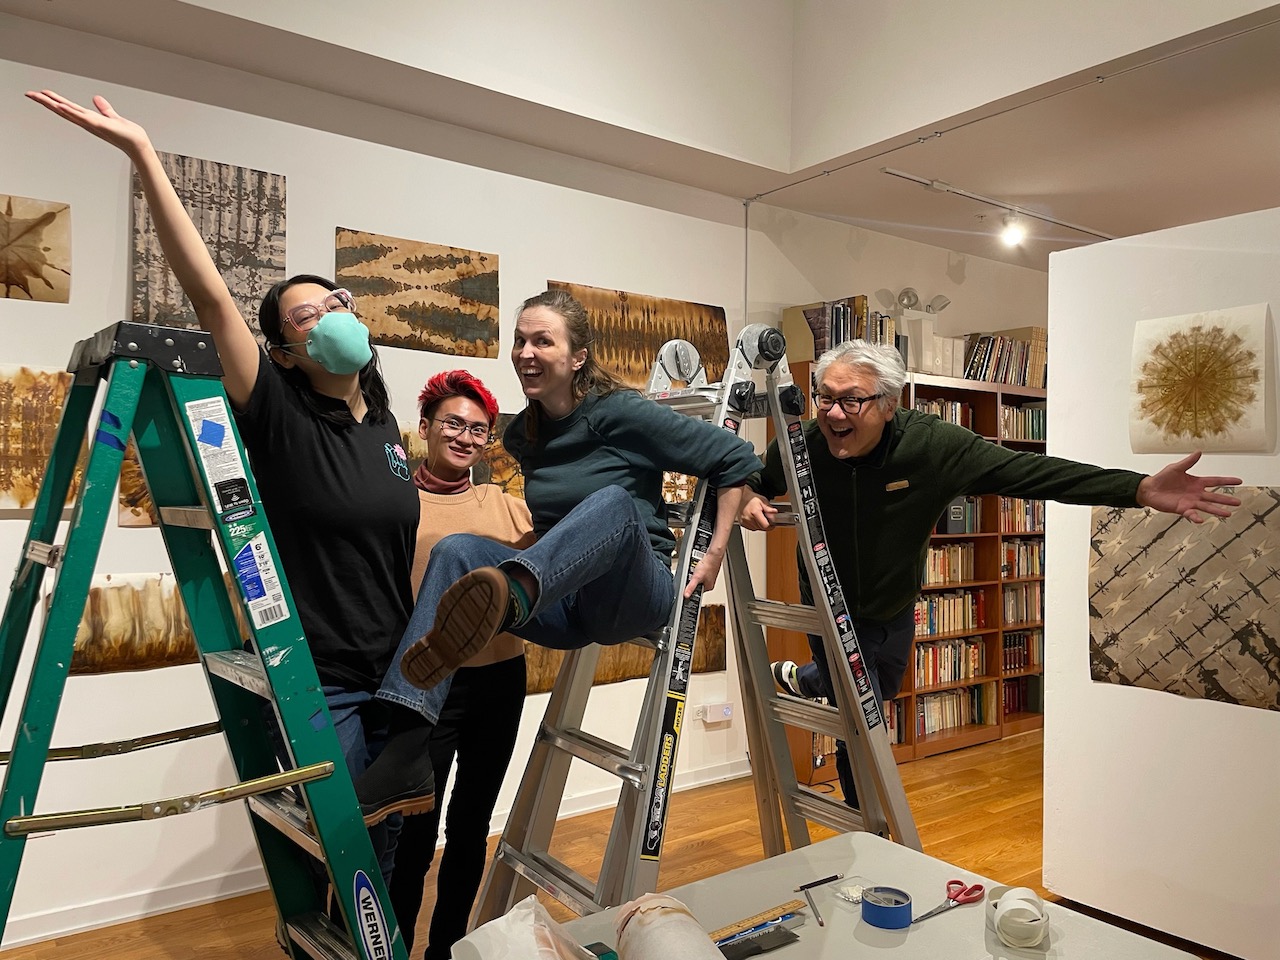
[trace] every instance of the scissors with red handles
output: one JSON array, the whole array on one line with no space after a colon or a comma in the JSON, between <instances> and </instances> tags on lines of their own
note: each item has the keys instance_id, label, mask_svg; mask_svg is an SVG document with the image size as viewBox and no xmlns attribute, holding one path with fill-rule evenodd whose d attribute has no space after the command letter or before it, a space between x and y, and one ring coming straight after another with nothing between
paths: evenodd
<instances>
[{"instance_id":1,"label":"scissors with red handles","mask_svg":"<svg viewBox=\"0 0 1280 960\"><path fill-rule=\"evenodd\" d=\"M958 906L981 900L984 894L984 887L980 884L966 885L964 881L958 880L953 880L948 882L946 887L947 899L941 904L932 910L914 919L912 923L917 923Z\"/></svg>"}]
</instances>

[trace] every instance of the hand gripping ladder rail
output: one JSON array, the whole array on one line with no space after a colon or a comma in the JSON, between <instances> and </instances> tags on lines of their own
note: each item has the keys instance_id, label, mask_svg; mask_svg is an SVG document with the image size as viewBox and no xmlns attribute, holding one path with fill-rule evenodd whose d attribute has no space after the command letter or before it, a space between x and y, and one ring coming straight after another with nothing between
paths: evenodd
<instances>
[{"instance_id":1,"label":"hand gripping ladder rail","mask_svg":"<svg viewBox=\"0 0 1280 960\"><path fill-rule=\"evenodd\" d=\"M670 506L670 524L684 527L675 568L676 599L667 627L655 636L635 641L656 649L644 702L630 750L608 742L581 729L600 649L596 644L568 653L557 678L520 787L484 885L474 918L480 924L501 915L538 887L584 916L656 889L670 793L694 651L702 590L685 600L682 595L692 569L709 544L715 523L716 498L705 480L700 480L690 503ZM620 777L622 785L598 880L594 883L548 852L571 764L574 757ZM708 385L695 348L684 340L666 343L652 371L647 392L651 398L684 413L696 407L722 427L736 433L743 415L735 408L743 382L748 389L756 345L739 340L723 383ZM670 390L673 380L688 382L687 389Z\"/></svg>"},{"instance_id":2,"label":"hand gripping ladder rail","mask_svg":"<svg viewBox=\"0 0 1280 960\"><path fill-rule=\"evenodd\" d=\"M791 511L778 510L774 523L796 525L800 554L815 594L814 607L759 599L753 586L739 527L734 529L725 558L730 607L763 844L767 857L785 852L779 804L793 848L810 843L807 819L841 831L867 830L919 850L921 844L894 761L884 722L828 551L802 431L803 393L792 381L783 346L759 351L756 366L766 372L765 396L755 398L771 416L782 457ZM856 710L842 709L779 693L773 682L763 625L821 636L831 670L836 705L856 704ZM860 811L797 782L785 731L788 725L834 737L846 743L861 807Z\"/></svg>"},{"instance_id":3,"label":"hand gripping ladder rail","mask_svg":"<svg viewBox=\"0 0 1280 960\"><path fill-rule=\"evenodd\" d=\"M40 635L11 754L0 756L6 763L0 806L0 931L7 922L26 839L32 832L151 819L197 811L218 803L244 799L277 908L277 939L292 957L404 960L406 952L385 890L294 605L220 379L222 371L210 334L199 331L121 322L76 345L68 368L74 377L0 627L0 715L6 706L46 572L55 570L52 601ZM115 490L126 442L133 434L149 490L159 510L162 533L221 722L119 742L50 749L50 743L107 518L115 506ZM34 812L45 762L113 755L222 732L242 782L192 795L113 808L38 814ZM87 461L65 543L53 543L82 446L87 443ZM312 857L323 864L349 935L325 915L325 896ZM263 700L272 708L293 767L281 772L268 729ZM252 650L244 649L231 603L242 604L253 635ZM215 552L214 540L239 586L232 602ZM89 424L100 378L107 384L96 426Z\"/></svg>"}]
</instances>

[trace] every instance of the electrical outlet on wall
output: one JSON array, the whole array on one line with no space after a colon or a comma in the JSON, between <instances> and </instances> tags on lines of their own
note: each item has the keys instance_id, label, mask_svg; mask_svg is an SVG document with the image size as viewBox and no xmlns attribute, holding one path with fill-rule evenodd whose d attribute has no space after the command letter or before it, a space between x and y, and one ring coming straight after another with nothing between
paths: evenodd
<instances>
[{"instance_id":1,"label":"electrical outlet on wall","mask_svg":"<svg viewBox=\"0 0 1280 960\"><path fill-rule=\"evenodd\" d=\"M693 717L709 724L728 723L734 715L734 704L730 702L718 702L698 705L694 708Z\"/></svg>"}]
</instances>

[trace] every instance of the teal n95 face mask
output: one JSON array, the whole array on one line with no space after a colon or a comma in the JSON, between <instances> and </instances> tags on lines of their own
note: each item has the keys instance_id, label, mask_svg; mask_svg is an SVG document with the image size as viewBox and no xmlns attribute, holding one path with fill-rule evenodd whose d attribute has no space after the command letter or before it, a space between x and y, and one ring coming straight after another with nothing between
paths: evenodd
<instances>
[{"instance_id":1,"label":"teal n95 face mask","mask_svg":"<svg viewBox=\"0 0 1280 960\"><path fill-rule=\"evenodd\" d=\"M322 315L316 325L307 331L306 354L331 374L346 375L356 373L363 369L372 358L369 329L352 313L345 311L329 311ZM289 352L304 344L280 344L281 349Z\"/></svg>"}]
</instances>

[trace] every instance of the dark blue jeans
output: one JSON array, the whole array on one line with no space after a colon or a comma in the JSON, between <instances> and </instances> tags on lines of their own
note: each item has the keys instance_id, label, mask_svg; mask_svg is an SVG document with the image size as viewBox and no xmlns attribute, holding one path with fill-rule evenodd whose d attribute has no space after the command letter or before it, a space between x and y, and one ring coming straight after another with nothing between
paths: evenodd
<instances>
[{"instance_id":1,"label":"dark blue jeans","mask_svg":"<svg viewBox=\"0 0 1280 960\"><path fill-rule=\"evenodd\" d=\"M914 606L909 606L905 612L887 623L861 619L852 620L865 665L878 701L896 696L900 688L907 666L915 630ZM809 635L809 642L814 661L799 668L796 684L805 696L826 698L829 702L843 708L836 700L824 646L820 637ZM836 767L846 805L857 807L857 794L845 743L837 740L836 751Z\"/></svg>"},{"instance_id":2,"label":"dark blue jeans","mask_svg":"<svg viewBox=\"0 0 1280 960\"><path fill-rule=\"evenodd\" d=\"M539 587L529 622L509 631L533 643L556 649L578 649L592 642L611 645L663 628L674 603L674 583L670 565L654 553L645 526L631 496L619 486L607 486L589 495L528 549L521 551L477 535L457 534L442 538L432 551L408 627L376 697L414 709L433 723L438 721L450 688L451 675L426 692L407 682L399 666L407 649L431 630L441 595L461 576L480 567L518 565L531 572Z\"/></svg>"}]
</instances>

